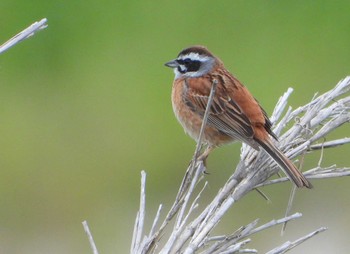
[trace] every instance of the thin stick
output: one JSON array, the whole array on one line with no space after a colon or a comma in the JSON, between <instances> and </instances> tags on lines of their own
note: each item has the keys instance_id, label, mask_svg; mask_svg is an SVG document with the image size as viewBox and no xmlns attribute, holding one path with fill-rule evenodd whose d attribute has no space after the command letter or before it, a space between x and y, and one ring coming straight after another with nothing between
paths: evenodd
<instances>
[{"instance_id":1,"label":"thin stick","mask_svg":"<svg viewBox=\"0 0 350 254\"><path fill-rule=\"evenodd\" d=\"M250 231L251 232L247 235L251 235L254 234L258 232L266 229L279 224L284 223L287 221L293 220L298 218L302 216L302 214L300 213L295 213L295 214L276 220L272 220L269 222L261 226Z\"/></svg>"},{"instance_id":2,"label":"thin stick","mask_svg":"<svg viewBox=\"0 0 350 254\"><path fill-rule=\"evenodd\" d=\"M312 145L311 145L309 150L317 150L327 148L331 148L335 147L349 143L350 143L350 138L341 138L343 139L339 139L326 142L318 144Z\"/></svg>"},{"instance_id":3,"label":"thin stick","mask_svg":"<svg viewBox=\"0 0 350 254\"><path fill-rule=\"evenodd\" d=\"M267 254L281 254L286 252L297 246L314 236L320 233L325 231L328 228L322 227L300 238L293 242L291 242L289 241L274 249L266 253Z\"/></svg>"},{"instance_id":4,"label":"thin stick","mask_svg":"<svg viewBox=\"0 0 350 254\"><path fill-rule=\"evenodd\" d=\"M144 222L145 220L145 203L146 203L145 199L146 193L145 195L146 181L146 175L145 171L141 171L141 179L140 200L140 207L136 217L134 227L132 240L131 247L131 253L137 253L142 247L141 238L142 238Z\"/></svg>"},{"instance_id":5,"label":"thin stick","mask_svg":"<svg viewBox=\"0 0 350 254\"><path fill-rule=\"evenodd\" d=\"M13 46L22 41L30 37L35 33L38 31L43 29L47 27L47 19L45 18L35 23L34 23L10 39L0 46L0 54L4 52Z\"/></svg>"},{"instance_id":6,"label":"thin stick","mask_svg":"<svg viewBox=\"0 0 350 254\"><path fill-rule=\"evenodd\" d=\"M158 209L154 220L149 234L149 238L153 235L156 228L157 223L159 220L160 214L163 206L164 205L160 204Z\"/></svg>"},{"instance_id":7,"label":"thin stick","mask_svg":"<svg viewBox=\"0 0 350 254\"><path fill-rule=\"evenodd\" d=\"M297 188L294 184L290 193L290 194L287 207L285 213L285 217L289 216L290 212L291 212L292 206L296 192ZM281 235L283 235L285 231L287 225L287 221L283 223L281 231Z\"/></svg>"},{"instance_id":8,"label":"thin stick","mask_svg":"<svg viewBox=\"0 0 350 254\"><path fill-rule=\"evenodd\" d=\"M292 207L296 193L297 189L298 188L294 185L293 185L291 190L287 206L285 213L285 217L289 216L292 209ZM305 158L305 154L306 153L302 154L299 165L299 171L302 171L302 169L304 165ZM281 230L281 236L283 235L286 229L287 225L288 222L286 221L287 222L283 223Z\"/></svg>"},{"instance_id":9,"label":"thin stick","mask_svg":"<svg viewBox=\"0 0 350 254\"><path fill-rule=\"evenodd\" d=\"M84 229L86 233L87 234L91 249L92 249L93 254L98 254L98 251L89 228L87 221L86 220L82 222Z\"/></svg>"},{"instance_id":10,"label":"thin stick","mask_svg":"<svg viewBox=\"0 0 350 254\"><path fill-rule=\"evenodd\" d=\"M255 189L266 201L270 203L271 201L269 197L262 191L258 188L255 188Z\"/></svg>"},{"instance_id":11,"label":"thin stick","mask_svg":"<svg viewBox=\"0 0 350 254\"><path fill-rule=\"evenodd\" d=\"M215 95L217 84L217 80L213 80L213 81L205 112L203 118L201 127L194 154L190 165L187 170L176 199L179 200L183 198L184 197L184 193L186 192L193 175L194 170L197 165L197 161L202 145L202 141L204 133L204 130L206 126L212 102ZM198 170L202 168L203 167L200 167L205 165L198 165ZM182 209L186 208L186 204L185 204Z\"/></svg>"},{"instance_id":12,"label":"thin stick","mask_svg":"<svg viewBox=\"0 0 350 254\"><path fill-rule=\"evenodd\" d=\"M205 112L204 114L202 123L200 131L199 136L197 143L196 148L193 159L194 165L196 165L197 160L199 153L200 149L201 150L203 134L204 134L204 130L206 126L208 118L210 112L210 108L214 97L216 92L216 88L218 83L217 80L214 79L212 85Z\"/></svg>"}]
</instances>

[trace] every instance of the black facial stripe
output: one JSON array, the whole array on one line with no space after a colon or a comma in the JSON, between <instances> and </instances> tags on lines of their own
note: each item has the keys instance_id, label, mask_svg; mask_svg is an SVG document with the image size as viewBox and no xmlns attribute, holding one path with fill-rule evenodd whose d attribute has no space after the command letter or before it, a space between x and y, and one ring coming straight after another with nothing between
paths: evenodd
<instances>
[{"instance_id":1,"label":"black facial stripe","mask_svg":"<svg viewBox=\"0 0 350 254\"><path fill-rule=\"evenodd\" d=\"M181 73L191 72L195 72L198 71L201 65L201 62L197 60L192 60L189 58L185 58L187 59L180 59L176 61L181 65L185 66L186 67L185 70L181 70L180 66L179 68L178 66L178 71Z\"/></svg>"},{"instance_id":2,"label":"black facial stripe","mask_svg":"<svg viewBox=\"0 0 350 254\"><path fill-rule=\"evenodd\" d=\"M192 61L187 65L185 66L189 67L187 69L188 72L195 72L199 70L201 63L200 61Z\"/></svg>"}]
</instances>

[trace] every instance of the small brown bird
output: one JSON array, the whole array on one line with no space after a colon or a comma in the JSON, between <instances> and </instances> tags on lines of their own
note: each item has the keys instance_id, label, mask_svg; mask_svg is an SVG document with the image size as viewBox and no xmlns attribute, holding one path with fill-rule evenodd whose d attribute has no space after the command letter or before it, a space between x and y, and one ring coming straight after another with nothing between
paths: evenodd
<instances>
[{"instance_id":1,"label":"small brown bird","mask_svg":"<svg viewBox=\"0 0 350 254\"><path fill-rule=\"evenodd\" d=\"M236 141L240 141L245 143L258 150L262 147L276 162L290 179L298 187L303 187L312 188L311 184L295 166L272 142L271 137L277 140L276 136L271 129L271 123L266 113L255 98L251 94L224 66L223 62L212 54L208 49L202 46L195 46L184 49L180 52L175 60L170 61L165 64L168 67L173 68L175 74L175 78L172 89L172 105L176 117L185 130L193 139L198 140L202 121L214 79L218 82L215 95L213 99L203 137L203 142L207 144L207 148L200 157L205 160L211 151L218 146Z\"/></svg>"}]
</instances>

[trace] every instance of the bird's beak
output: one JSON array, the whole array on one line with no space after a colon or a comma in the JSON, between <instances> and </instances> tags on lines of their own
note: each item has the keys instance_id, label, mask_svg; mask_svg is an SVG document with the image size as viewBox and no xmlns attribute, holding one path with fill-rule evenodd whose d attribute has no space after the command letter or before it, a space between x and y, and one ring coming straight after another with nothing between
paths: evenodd
<instances>
[{"instance_id":1,"label":"bird's beak","mask_svg":"<svg viewBox=\"0 0 350 254\"><path fill-rule=\"evenodd\" d=\"M171 61L170 61L166 63L165 62L165 66L172 68L176 68L180 65L179 64L176 59Z\"/></svg>"}]
</instances>

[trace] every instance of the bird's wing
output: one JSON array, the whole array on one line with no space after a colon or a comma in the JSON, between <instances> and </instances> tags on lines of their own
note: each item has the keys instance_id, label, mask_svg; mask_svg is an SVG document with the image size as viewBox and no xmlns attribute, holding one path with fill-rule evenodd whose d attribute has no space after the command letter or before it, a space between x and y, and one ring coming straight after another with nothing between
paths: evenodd
<instances>
[{"instance_id":1,"label":"bird's wing","mask_svg":"<svg viewBox=\"0 0 350 254\"><path fill-rule=\"evenodd\" d=\"M223 133L234 138L249 144L254 147L257 148L253 140L254 134L254 130L251 122L247 116L233 98L227 95L226 91L223 91L224 87L219 83L216 90L216 94L212 102L208 118L208 124L214 127ZM211 83L208 90L203 86L205 81L202 79L201 90L196 89L195 81L192 85L190 80L186 80L184 98L186 105L194 112L203 117L205 112L209 97Z\"/></svg>"}]
</instances>

